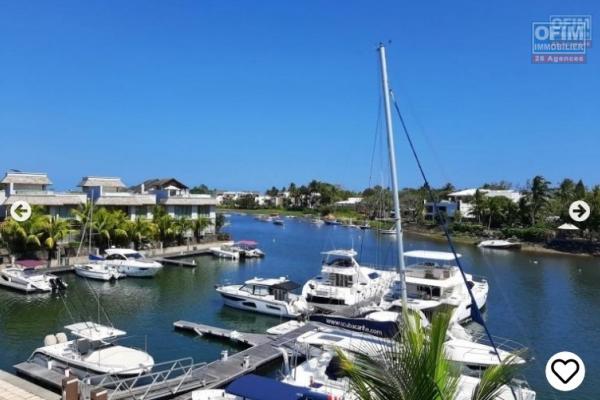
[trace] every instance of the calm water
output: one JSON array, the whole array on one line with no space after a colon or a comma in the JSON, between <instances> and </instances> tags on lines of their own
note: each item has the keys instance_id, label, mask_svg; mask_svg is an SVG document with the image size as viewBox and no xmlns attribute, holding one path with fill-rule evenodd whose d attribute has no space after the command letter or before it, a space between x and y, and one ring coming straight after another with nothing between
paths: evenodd
<instances>
[{"instance_id":1,"label":"calm water","mask_svg":"<svg viewBox=\"0 0 600 400\"><path fill-rule=\"evenodd\" d=\"M148 349L157 362L191 356L196 361L209 361L219 357L226 344L174 331L172 325L178 318L259 333L277 323L280 319L224 308L213 287L218 282L239 282L255 276L270 277L287 276L300 283L319 272L320 266L320 252L335 247L353 247L361 251L362 261L390 265L394 262L391 238L344 227L318 226L299 220L287 219L284 227L256 221L250 217L233 215L228 229L235 239L257 239L268 255L264 260L238 263L199 256L196 269L169 266L153 279L128 279L115 283L88 282L72 274L63 276L70 285L64 303L59 297L49 294L28 296L0 289L0 369L12 371L12 365L26 359L35 347L39 347L46 334L61 331L63 326L72 322L71 315L78 320L96 318L97 309L92 290L96 292L114 325L133 335L147 336ZM493 334L517 340L529 348L536 358L524 373L540 399L596 399L600 388L600 312L600 262L595 258L548 255L520 252L483 251L473 246L459 246L465 267L470 272L487 277L490 283L490 295L485 316ZM544 375L545 362L554 352L568 350L576 353L586 362L586 379L577 391L566 394L555 392L546 382ZM407 249L447 250L443 244L408 236L406 242Z\"/></svg>"}]
</instances>

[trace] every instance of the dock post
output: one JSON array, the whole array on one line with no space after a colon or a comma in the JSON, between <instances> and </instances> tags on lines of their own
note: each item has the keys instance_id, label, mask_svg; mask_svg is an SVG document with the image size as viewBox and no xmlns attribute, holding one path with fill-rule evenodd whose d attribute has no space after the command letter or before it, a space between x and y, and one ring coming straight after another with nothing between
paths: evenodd
<instances>
[{"instance_id":1,"label":"dock post","mask_svg":"<svg viewBox=\"0 0 600 400\"><path fill-rule=\"evenodd\" d=\"M107 400L108 398L108 392L106 389L102 388L95 388L97 389L93 389L90 393L90 399L93 400Z\"/></svg>"},{"instance_id":2,"label":"dock post","mask_svg":"<svg viewBox=\"0 0 600 400\"><path fill-rule=\"evenodd\" d=\"M64 377L62 380L62 400L78 400L79 396L79 388L78 379L74 377Z\"/></svg>"}]
</instances>

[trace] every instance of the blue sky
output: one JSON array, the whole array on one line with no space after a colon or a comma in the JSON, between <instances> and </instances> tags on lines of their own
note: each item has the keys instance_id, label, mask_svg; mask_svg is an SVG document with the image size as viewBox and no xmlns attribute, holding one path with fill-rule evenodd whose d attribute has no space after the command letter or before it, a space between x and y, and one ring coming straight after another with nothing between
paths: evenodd
<instances>
[{"instance_id":1,"label":"blue sky","mask_svg":"<svg viewBox=\"0 0 600 400\"><path fill-rule=\"evenodd\" d=\"M600 147L600 46L590 49L586 65L531 65L531 21L544 21L555 14L592 14L600 27L600 7L595 0L504 2L458 1L407 2L327 1L143 1L43 2L0 2L0 168L48 172L58 189L73 188L82 175L119 175L130 185L152 177L174 176L191 185L201 183L224 189L259 189L318 178L358 190L368 184L380 89L375 44L389 40L390 79L433 184L451 181L461 188L504 179L520 185L537 173L555 182L565 177L583 178L587 184L600 184L597 152ZM421 184L404 140L398 136L397 142L401 187Z\"/></svg>"}]
</instances>

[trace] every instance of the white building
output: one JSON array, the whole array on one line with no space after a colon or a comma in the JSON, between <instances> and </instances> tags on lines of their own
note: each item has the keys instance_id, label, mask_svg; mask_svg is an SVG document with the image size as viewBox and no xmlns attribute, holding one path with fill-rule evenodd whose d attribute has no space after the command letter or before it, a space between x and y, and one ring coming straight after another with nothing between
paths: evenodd
<instances>
[{"instance_id":1,"label":"white building","mask_svg":"<svg viewBox=\"0 0 600 400\"><path fill-rule=\"evenodd\" d=\"M148 193L135 193L128 191L126 186L119 177L103 177L87 176L82 178L78 186L82 188L83 192L87 195L89 199L93 200L96 207L104 207L111 210L118 209L123 211L133 220L139 217L151 219L153 215L152 212L153 208L156 204L156 195Z\"/></svg>"},{"instance_id":2,"label":"white building","mask_svg":"<svg viewBox=\"0 0 600 400\"><path fill-rule=\"evenodd\" d=\"M64 218L72 218L72 210L77 208L86 202L86 194L56 192L51 189L52 182L46 173L14 172L8 171L0 182L2 189L0 193L0 219L6 218L10 212L10 208L13 203L17 201L25 201L31 205L44 207L49 215Z\"/></svg>"},{"instance_id":3,"label":"white building","mask_svg":"<svg viewBox=\"0 0 600 400\"><path fill-rule=\"evenodd\" d=\"M462 218L469 219L476 218L473 214L474 202L474 198L477 190L486 197L505 197L517 204L523 196L520 192L513 190L503 190L481 189L471 188L454 192L448 194L448 199L440 201L438 204L438 208L445 213L448 217L453 218L456 212L459 211ZM425 201L425 219L432 219L434 214L433 203Z\"/></svg>"},{"instance_id":4,"label":"white building","mask_svg":"<svg viewBox=\"0 0 600 400\"><path fill-rule=\"evenodd\" d=\"M191 194L188 186L174 178L166 178L162 179L150 179L133 188L134 192L144 195L150 194L156 197L156 204L163 206L168 214L174 218L186 217L194 220L202 217L208 219L212 222L206 233L214 233L215 228L217 200L208 194Z\"/></svg>"}]
</instances>

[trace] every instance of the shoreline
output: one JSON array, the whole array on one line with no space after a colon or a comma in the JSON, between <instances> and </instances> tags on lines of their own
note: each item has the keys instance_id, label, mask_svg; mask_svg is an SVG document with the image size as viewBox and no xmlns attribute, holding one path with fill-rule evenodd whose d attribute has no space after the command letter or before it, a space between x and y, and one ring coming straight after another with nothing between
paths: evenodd
<instances>
[{"instance_id":1,"label":"shoreline","mask_svg":"<svg viewBox=\"0 0 600 400\"><path fill-rule=\"evenodd\" d=\"M520 241L522 247L518 250L512 250L532 253L545 254L563 255L583 257L595 257L594 254L586 252L574 252L564 251L547 247L546 244ZM268 215L274 213L285 216L302 217L309 215L316 215L318 214L301 211L292 211L280 209L240 209L220 208L217 212L225 213L255 215ZM446 242L446 240L442 233L433 231L425 230L412 224L408 224L403 227L403 231L411 235L420 236L433 240ZM482 237L465 236L453 234L452 237L453 241L460 244L476 246L481 241L487 239Z\"/></svg>"},{"instance_id":2,"label":"shoreline","mask_svg":"<svg viewBox=\"0 0 600 400\"><path fill-rule=\"evenodd\" d=\"M583 252L571 252L563 251L546 247L542 244L520 241L521 248L517 250L505 250L508 251L519 251L532 253L549 254L574 256L583 257L594 257L594 254ZM415 229L409 226L410 227L403 228L403 231L409 234L428 238L434 240L446 242L446 239L441 232L425 232L419 229ZM486 238L480 238L469 236L452 235L453 241L460 244L464 244L476 246L478 243Z\"/></svg>"}]
</instances>

